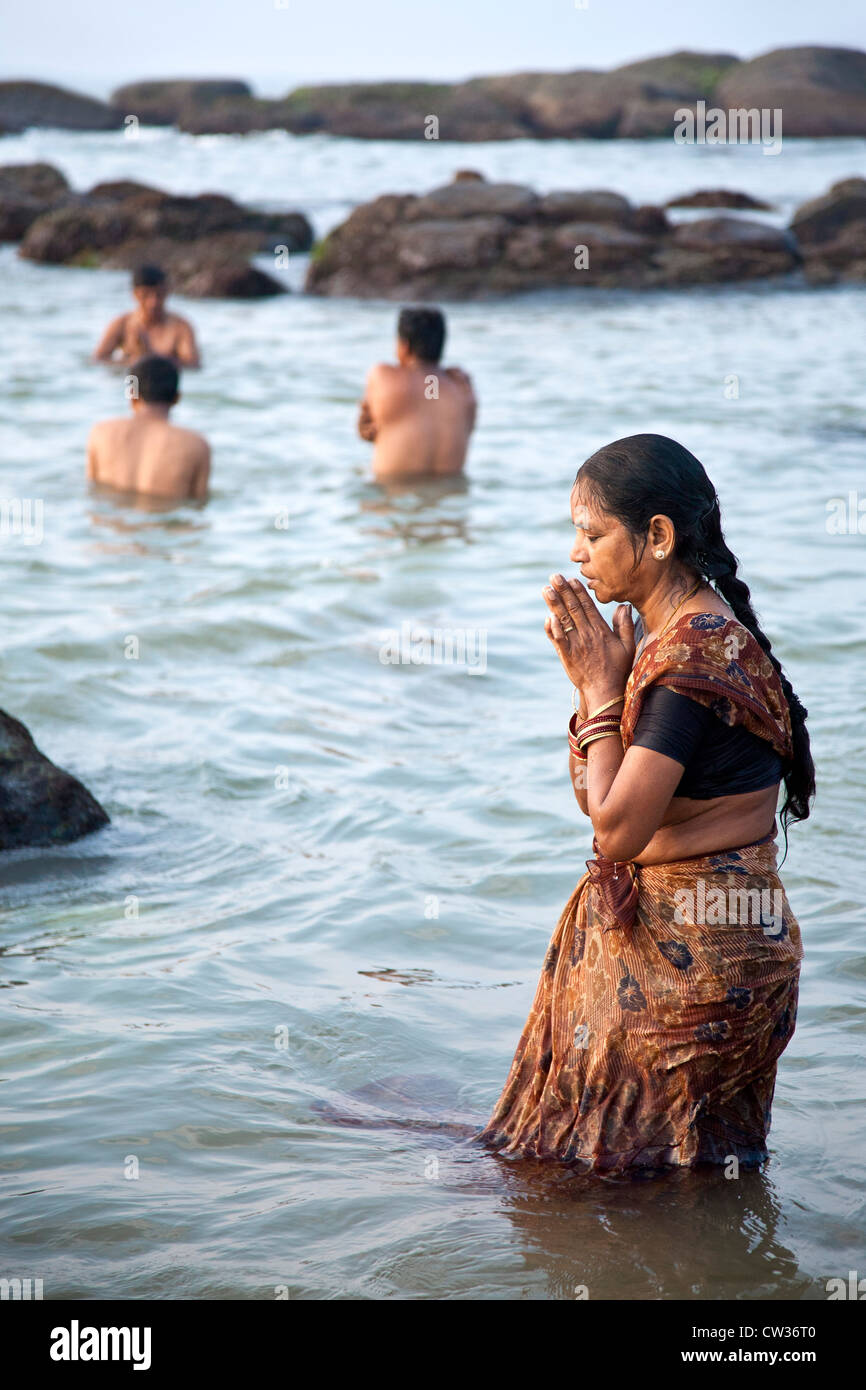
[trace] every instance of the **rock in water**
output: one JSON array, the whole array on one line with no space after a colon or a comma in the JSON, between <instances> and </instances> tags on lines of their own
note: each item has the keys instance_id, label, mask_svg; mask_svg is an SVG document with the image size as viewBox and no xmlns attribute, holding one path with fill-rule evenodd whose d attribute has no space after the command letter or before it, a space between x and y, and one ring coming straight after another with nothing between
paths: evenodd
<instances>
[{"instance_id":1,"label":"rock in water","mask_svg":"<svg viewBox=\"0 0 866 1390\"><path fill-rule=\"evenodd\" d=\"M78 779L55 765L38 750L28 730L21 722L0 710L0 851L22 847L69 843L110 823L108 815Z\"/></svg>"},{"instance_id":2,"label":"rock in water","mask_svg":"<svg viewBox=\"0 0 866 1390\"><path fill-rule=\"evenodd\" d=\"M720 216L672 227L662 209L648 205L636 208L616 192L595 189L552 191L541 196L520 185L459 180L421 195L385 195L358 207L314 249L305 286L313 294L410 299L470 299L542 289L600 287L659 288L782 276L797 269L802 259L793 235L768 223Z\"/></svg>"},{"instance_id":3,"label":"rock in water","mask_svg":"<svg viewBox=\"0 0 866 1390\"><path fill-rule=\"evenodd\" d=\"M122 113L101 101L54 85L28 80L0 81L0 123L7 132L21 132L29 127L56 128L86 131L105 131L122 127Z\"/></svg>"},{"instance_id":4,"label":"rock in water","mask_svg":"<svg viewBox=\"0 0 866 1390\"><path fill-rule=\"evenodd\" d=\"M70 195L69 185L63 174L51 165L40 163L0 166L0 241L16 241L22 238L31 224L40 216L58 206Z\"/></svg>"}]
</instances>

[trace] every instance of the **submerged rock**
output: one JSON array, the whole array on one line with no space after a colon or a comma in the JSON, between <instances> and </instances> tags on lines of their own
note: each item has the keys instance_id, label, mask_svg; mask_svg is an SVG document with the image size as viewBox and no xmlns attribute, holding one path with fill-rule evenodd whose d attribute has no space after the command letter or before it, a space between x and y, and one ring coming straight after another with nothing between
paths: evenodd
<instances>
[{"instance_id":1,"label":"submerged rock","mask_svg":"<svg viewBox=\"0 0 866 1390\"><path fill-rule=\"evenodd\" d=\"M97 830L110 823L107 813L77 778L58 767L39 751L25 725L5 712L0 711L0 850L67 843Z\"/></svg>"}]
</instances>

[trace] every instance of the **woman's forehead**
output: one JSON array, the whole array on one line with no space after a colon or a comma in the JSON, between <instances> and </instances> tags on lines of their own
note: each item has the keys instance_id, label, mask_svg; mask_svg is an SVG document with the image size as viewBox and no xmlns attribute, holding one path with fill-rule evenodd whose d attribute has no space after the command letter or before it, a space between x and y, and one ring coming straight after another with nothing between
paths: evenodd
<instances>
[{"instance_id":1,"label":"woman's forehead","mask_svg":"<svg viewBox=\"0 0 866 1390\"><path fill-rule=\"evenodd\" d=\"M588 497L581 495L579 488L576 484L571 493L571 513L574 524L584 529L591 525L599 526L602 522L603 515Z\"/></svg>"}]
</instances>

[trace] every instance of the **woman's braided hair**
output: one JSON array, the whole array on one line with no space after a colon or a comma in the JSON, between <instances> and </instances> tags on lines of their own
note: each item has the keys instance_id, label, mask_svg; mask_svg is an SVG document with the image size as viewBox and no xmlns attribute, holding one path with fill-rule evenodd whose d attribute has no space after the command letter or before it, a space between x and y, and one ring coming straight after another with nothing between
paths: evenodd
<instances>
[{"instance_id":1,"label":"woman's braided hair","mask_svg":"<svg viewBox=\"0 0 866 1390\"><path fill-rule=\"evenodd\" d=\"M660 435L644 434L617 440L594 453L578 471L576 483L584 494L592 497L603 511L619 520L631 533L636 562L640 559L647 542L650 519L659 514L669 517L676 530L674 556L686 567L714 584L741 624L751 632L777 671L790 712L793 752L784 774L786 794L781 813L781 824L786 831L788 822L807 819L815 789L815 772L806 725L807 712L788 680L754 611L749 588L738 574L738 561L724 539L718 498L714 487L698 459L676 441Z\"/></svg>"}]
</instances>

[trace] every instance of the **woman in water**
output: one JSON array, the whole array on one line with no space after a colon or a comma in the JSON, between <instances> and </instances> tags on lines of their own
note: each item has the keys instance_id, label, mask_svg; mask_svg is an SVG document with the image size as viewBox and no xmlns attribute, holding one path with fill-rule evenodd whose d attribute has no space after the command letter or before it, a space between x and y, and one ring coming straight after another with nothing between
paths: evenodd
<instances>
[{"instance_id":1,"label":"woman in water","mask_svg":"<svg viewBox=\"0 0 866 1390\"><path fill-rule=\"evenodd\" d=\"M579 582L556 575L544 593L550 612L545 628L580 701L569 726L570 769L578 805L592 821L594 856L555 927L533 1004L504 1089L480 1139L500 1152L569 1161L603 1171L731 1162L753 1167L764 1161L777 1062L794 1032L801 953L800 933L776 871L775 817L780 783L786 784L781 823L807 818L815 784L805 713L758 623L736 559L724 541L717 494L698 459L663 435L636 435L604 446L581 466L570 498L576 537L571 556L599 603L620 601L610 629ZM633 625L629 604L640 614L640 632Z\"/></svg>"}]
</instances>

